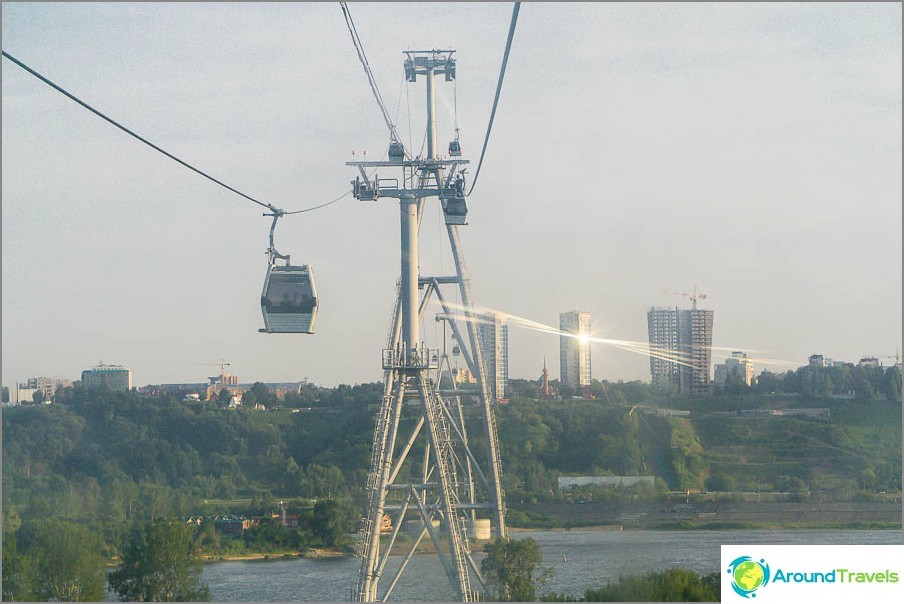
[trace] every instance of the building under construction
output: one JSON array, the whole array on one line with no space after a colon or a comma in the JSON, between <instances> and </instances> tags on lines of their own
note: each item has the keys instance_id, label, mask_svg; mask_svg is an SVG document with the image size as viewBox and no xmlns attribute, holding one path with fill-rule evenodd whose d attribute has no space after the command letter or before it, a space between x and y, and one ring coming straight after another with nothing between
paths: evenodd
<instances>
[{"instance_id":1,"label":"building under construction","mask_svg":"<svg viewBox=\"0 0 904 604\"><path fill-rule=\"evenodd\" d=\"M680 394L709 395L713 391L710 376L712 337L714 311L696 308L695 299L693 309L654 307L647 312L650 353L650 365L653 384L673 384Z\"/></svg>"}]
</instances>

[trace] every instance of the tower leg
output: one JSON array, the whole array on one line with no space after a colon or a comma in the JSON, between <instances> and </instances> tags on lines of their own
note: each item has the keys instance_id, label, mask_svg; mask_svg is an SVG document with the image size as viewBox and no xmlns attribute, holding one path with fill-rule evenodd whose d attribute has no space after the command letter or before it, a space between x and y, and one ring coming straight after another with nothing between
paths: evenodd
<instances>
[{"instance_id":1,"label":"tower leg","mask_svg":"<svg viewBox=\"0 0 904 604\"><path fill-rule=\"evenodd\" d=\"M395 447L398 423L405 391L405 385L398 371L388 371L384 391L384 396L376 420L372 457L372 470L368 477L367 487L370 491L370 497L367 516L363 519L363 526L359 529L361 564L354 596L356 601L365 602L376 602L379 577L380 537L380 527L385 510L385 502L390 473L392 469L392 453Z\"/></svg>"},{"instance_id":2,"label":"tower leg","mask_svg":"<svg viewBox=\"0 0 904 604\"><path fill-rule=\"evenodd\" d=\"M447 231L459 281L460 293L465 315L474 364L478 370L476 375L482 408L487 448L488 471L492 491L491 496L493 507L492 532L495 537L506 537L504 492L502 488L502 474L495 417L488 391L485 366L483 362L474 314L469 282L461 249L458 229L457 225L447 225Z\"/></svg>"}]
</instances>

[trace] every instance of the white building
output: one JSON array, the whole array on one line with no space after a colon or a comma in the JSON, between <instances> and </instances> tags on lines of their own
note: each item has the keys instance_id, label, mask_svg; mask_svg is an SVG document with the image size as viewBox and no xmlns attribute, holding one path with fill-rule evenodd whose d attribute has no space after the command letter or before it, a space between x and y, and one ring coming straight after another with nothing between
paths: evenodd
<instances>
[{"instance_id":1,"label":"white building","mask_svg":"<svg viewBox=\"0 0 904 604\"><path fill-rule=\"evenodd\" d=\"M714 366L714 380L717 385L724 385L730 375L737 375L748 386L752 385L754 378L754 370L752 361L749 359L747 354L741 351L733 351L731 357L726 359L724 363Z\"/></svg>"},{"instance_id":2,"label":"white building","mask_svg":"<svg viewBox=\"0 0 904 604\"><path fill-rule=\"evenodd\" d=\"M10 400L16 404L33 401L34 395L40 391L43 396L43 400L45 404L51 403L58 387L65 387L73 385L71 381L62 379L42 377L34 377L29 379L24 383L18 383L17 386L15 396L10 392Z\"/></svg>"}]
</instances>

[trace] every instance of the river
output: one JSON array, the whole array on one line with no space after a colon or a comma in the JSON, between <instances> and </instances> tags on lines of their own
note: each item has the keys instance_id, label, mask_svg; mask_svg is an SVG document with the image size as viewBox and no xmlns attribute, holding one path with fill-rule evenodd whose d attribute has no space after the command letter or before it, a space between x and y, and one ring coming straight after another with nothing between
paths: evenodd
<instances>
[{"instance_id":1,"label":"river","mask_svg":"<svg viewBox=\"0 0 904 604\"><path fill-rule=\"evenodd\" d=\"M577 531L526 531L512 533L513 538L532 537L540 545L544 567L553 569L553 575L541 593L552 591L580 595L587 589L599 587L622 576L680 567L703 573L719 571L721 544L902 544L902 531L884 530L817 530L629 531ZM209 585L213 601L223 602L270 601L349 601L358 568L358 559L350 558L305 559L301 558L270 561L226 561L205 564L202 580ZM419 554L414 557L396 587L391 599L395 601L453 601L455 597L435 554ZM381 595L401 561L401 556L392 556L381 581ZM475 558L478 564L484 555L476 553Z\"/></svg>"}]
</instances>

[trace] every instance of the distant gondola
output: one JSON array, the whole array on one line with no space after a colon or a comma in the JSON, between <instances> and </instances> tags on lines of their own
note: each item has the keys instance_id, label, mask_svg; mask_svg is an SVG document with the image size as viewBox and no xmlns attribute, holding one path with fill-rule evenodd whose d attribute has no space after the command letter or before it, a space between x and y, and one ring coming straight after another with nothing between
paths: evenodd
<instances>
[{"instance_id":1,"label":"distant gondola","mask_svg":"<svg viewBox=\"0 0 904 604\"><path fill-rule=\"evenodd\" d=\"M457 157L462 155L461 146L459 140L455 138L455 140L450 141L448 149L449 155L452 157Z\"/></svg>"},{"instance_id":2,"label":"distant gondola","mask_svg":"<svg viewBox=\"0 0 904 604\"><path fill-rule=\"evenodd\" d=\"M468 208L464 197L452 197L444 200L443 210L444 212L445 223L449 225L463 225L467 224L467 218Z\"/></svg>"},{"instance_id":3,"label":"distant gondola","mask_svg":"<svg viewBox=\"0 0 904 604\"><path fill-rule=\"evenodd\" d=\"M318 301L313 273L309 266L278 266L271 263L266 276L261 297L261 307L265 327L259 331L267 333L301 333L312 334L318 307Z\"/></svg>"},{"instance_id":4,"label":"distant gondola","mask_svg":"<svg viewBox=\"0 0 904 604\"><path fill-rule=\"evenodd\" d=\"M392 141L389 146L388 153L389 161L396 162L401 162L405 160L405 151L404 147L402 143L398 141Z\"/></svg>"},{"instance_id":5,"label":"distant gondola","mask_svg":"<svg viewBox=\"0 0 904 604\"><path fill-rule=\"evenodd\" d=\"M467 224L467 216L468 210L465 195L465 182L463 176L459 174L451 190L452 194L442 200L442 205L446 225L462 225Z\"/></svg>"}]
</instances>

